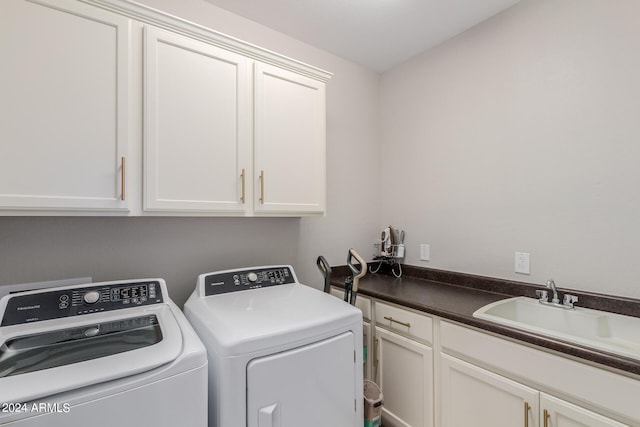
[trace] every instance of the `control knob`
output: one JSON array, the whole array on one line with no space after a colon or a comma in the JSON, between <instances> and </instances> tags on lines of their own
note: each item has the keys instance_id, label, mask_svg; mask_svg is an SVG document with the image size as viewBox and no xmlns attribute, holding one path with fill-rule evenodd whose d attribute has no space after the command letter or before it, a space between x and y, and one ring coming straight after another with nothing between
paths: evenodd
<instances>
[{"instance_id":1,"label":"control knob","mask_svg":"<svg viewBox=\"0 0 640 427\"><path fill-rule=\"evenodd\" d=\"M85 303L89 304L93 304L97 302L100 298L100 294L99 291L90 291L84 294L83 299Z\"/></svg>"},{"instance_id":2,"label":"control knob","mask_svg":"<svg viewBox=\"0 0 640 427\"><path fill-rule=\"evenodd\" d=\"M250 272L249 274L248 272L247 279L251 282L256 282L258 278L257 274L254 272Z\"/></svg>"}]
</instances>

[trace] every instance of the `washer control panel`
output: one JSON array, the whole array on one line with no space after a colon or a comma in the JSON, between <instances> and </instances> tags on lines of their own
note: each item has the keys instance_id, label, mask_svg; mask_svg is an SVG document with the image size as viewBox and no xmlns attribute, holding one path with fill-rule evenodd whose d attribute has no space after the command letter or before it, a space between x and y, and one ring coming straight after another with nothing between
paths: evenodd
<instances>
[{"instance_id":1,"label":"washer control panel","mask_svg":"<svg viewBox=\"0 0 640 427\"><path fill-rule=\"evenodd\" d=\"M282 267L270 267L212 273L204 278L205 284L205 295L208 296L251 289L287 284L292 284L297 282L290 268L284 266Z\"/></svg>"},{"instance_id":2,"label":"washer control panel","mask_svg":"<svg viewBox=\"0 0 640 427\"><path fill-rule=\"evenodd\" d=\"M23 295L15 294L9 300L3 314L1 326L6 326L107 311L154 304L164 303L160 281L136 281L102 284L75 288L59 289Z\"/></svg>"}]
</instances>

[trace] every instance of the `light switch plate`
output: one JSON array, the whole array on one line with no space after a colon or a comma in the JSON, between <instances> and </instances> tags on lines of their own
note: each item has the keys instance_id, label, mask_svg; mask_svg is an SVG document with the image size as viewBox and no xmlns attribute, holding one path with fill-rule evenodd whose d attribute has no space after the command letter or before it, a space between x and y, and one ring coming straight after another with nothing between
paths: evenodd
<instances>
[{"instance_id":1,"label":"light switch plate","mask_svg":"<svg viewBox=\"0 0 640 427\"><path fill-rule=\"evenodd\" d=\"M430 245L426 244L420 244L420 260L423 261L430 261Z\"/></svg>"},{"instance_id":2,"label":"light switch plate","mask_svg":"<svg viewBox=\"0 0 640 427\"><path fill-rule=\"evenodd\" d=\"M523 252L515 252L515 273L524 274L530 275L530 254Z\"/></svg>"}]
</instances>

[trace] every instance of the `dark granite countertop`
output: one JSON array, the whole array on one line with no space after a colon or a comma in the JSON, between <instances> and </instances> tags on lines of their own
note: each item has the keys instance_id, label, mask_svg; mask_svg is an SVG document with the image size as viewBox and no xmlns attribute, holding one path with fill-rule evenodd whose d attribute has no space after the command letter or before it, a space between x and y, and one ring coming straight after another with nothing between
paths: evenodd
<instances>
[{"instance_id":1,"label":"dark granite countertop","mask_svg":"<svg viewBox=\"0 0 640 427\"><path fill-rule=\"evenodd\" d=\"M606 368L628 375L640 375L640 361L581 346L576 344L516 329L473 317L473 312L485 305L503 299L520 295L535 297L535 289L541 288L529 284L456 273L438 271L403 265L405 271L401 279L389 274L368 274L360 280L358 294L397 304L517 340L552 351L561 353L601 365ZM629 315L639 316L640 301L568 290L580 296L581 305ZM344 282L349 273L345 266L333 268L332 285L344 287Z\"/></svg>"}]
</instances>

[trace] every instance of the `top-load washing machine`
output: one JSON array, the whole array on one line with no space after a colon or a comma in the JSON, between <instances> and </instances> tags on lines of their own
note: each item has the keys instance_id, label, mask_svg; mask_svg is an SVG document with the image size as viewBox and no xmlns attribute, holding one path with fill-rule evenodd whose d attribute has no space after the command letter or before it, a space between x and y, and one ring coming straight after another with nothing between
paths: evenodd
<instances>
[{"instance_id":1,"label":"top-load washing machine","mask_svg":"<svg viewBox=\"0 0 640 427\"><path fill-rule=\"evenodd\" d=\"M205 349L183 314L168 297L165 283L161 278L73 285L11 294L0 299L0 426L23 427L173 427L181 425L192 427L205 427L207 423L207 363Z\"/></svg>"},{"instance_id":2,"label":"top-load washing machine","mask_svg":"<svg viewBox=\"0 0 640 427\"><path fill-rule=\"evenodd\" d=\"M362 315L358 309L330 295L299 283L291 266L265 266L203 274L199 276L196 288L184 307L185 313L207 349L209 364L209 427L327 427L359 427L363 426Z\"/></svg>"}]
</instances>

